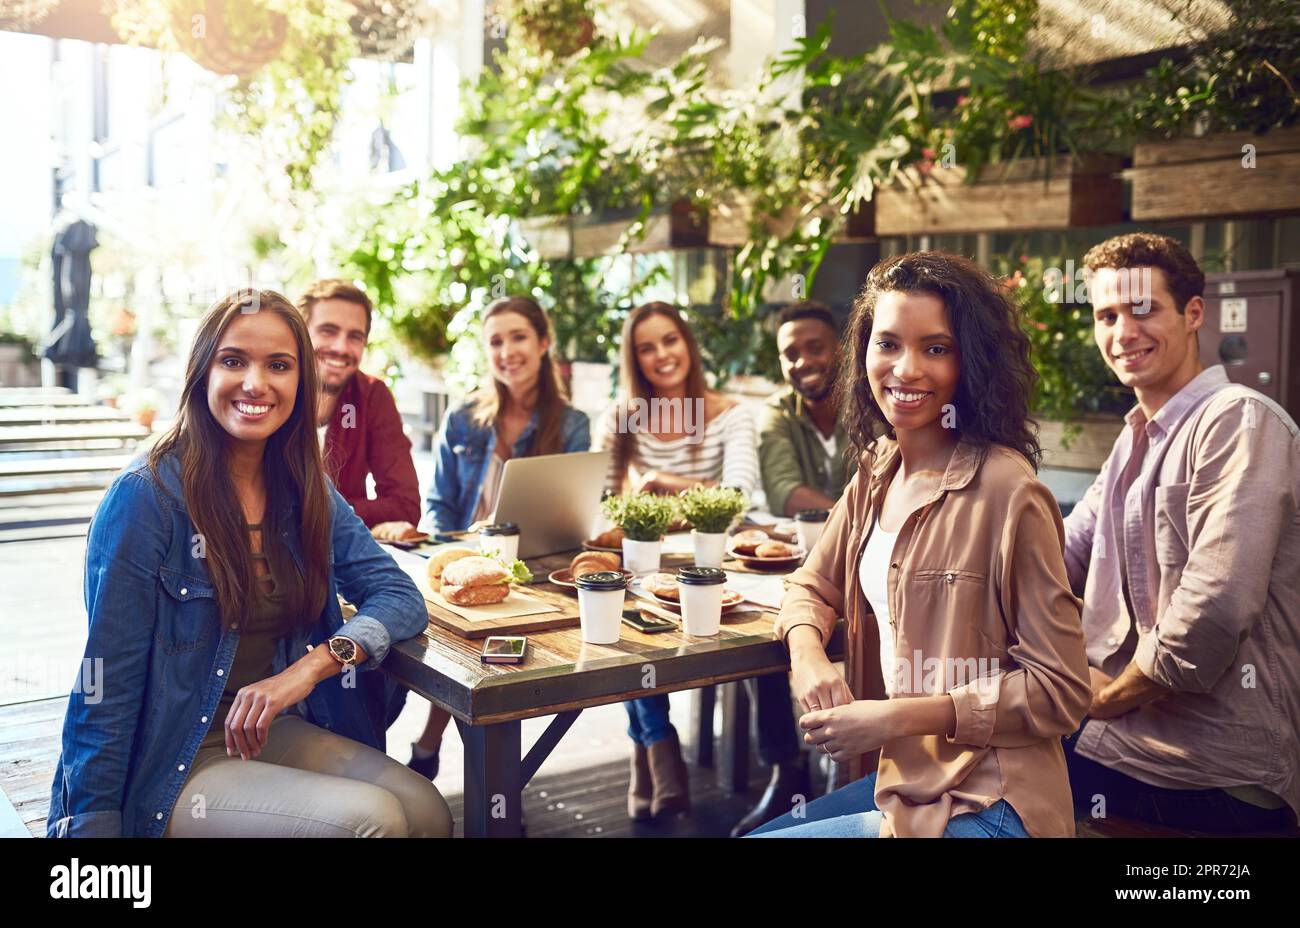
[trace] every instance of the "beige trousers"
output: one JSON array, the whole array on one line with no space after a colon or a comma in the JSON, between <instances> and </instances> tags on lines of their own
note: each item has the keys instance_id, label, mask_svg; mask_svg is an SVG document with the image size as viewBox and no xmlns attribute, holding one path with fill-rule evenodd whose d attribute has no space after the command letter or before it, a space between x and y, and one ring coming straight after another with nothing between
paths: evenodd
<instances>
[{"instance_id":1,"label":"beige trousers","mask_svg":"<svg viewBox=\"0 0 1300 928\"><path fill-rule=\"evenodd\" d=\"M323 729L293 714L277 716L269 729L267 743L256 761L227 756L224 744L200 749L176 803L164 836L168 837L450 837L453 823L446 803L432 782L376 749Z\"/></svg>"}]
</instances>

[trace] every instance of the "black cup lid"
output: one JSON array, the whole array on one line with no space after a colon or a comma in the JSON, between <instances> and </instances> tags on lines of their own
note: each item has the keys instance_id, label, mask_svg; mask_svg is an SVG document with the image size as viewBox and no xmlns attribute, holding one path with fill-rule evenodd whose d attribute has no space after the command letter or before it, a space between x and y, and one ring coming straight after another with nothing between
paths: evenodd
<instances>
[{"instance_id":1,"label":"black cup lid","mask_svg":"<svg viewBox=\"0 0 1300 928\"><path fill-rule=\"evenodd\" d=\"M502 536L519 535L520 531L516 523L510 522L504 522L483 526L480 530L480 535L495 536Z\"/></svg>"},{"instance_id":2,"label":"black cup lid","mask_svg":"<svg viewBox=\"0 0 1300 928\"><path fill-rule=\"evenodd\" d=\"M676 578L679 583L687 585L715 585L725 583L727 578L725 571L718 568L693 566L680 568L676 574Z\"/></svg>"},{"instance_id":3,"label":"black cup lid","mask_svg":"<svg viewBox=\"0 0 1300 928\"><path fill-rule=\"evenodd\" d=\"M820 522L827 521L829 517L829 510L825 509L817 509L805 509L797 511L794 516L795 521L804 522Z\"/></svg>"},{"instance_id":4,"label":"black cup lid","mask_svg":"<svg viewBox=\"0 0 1300 928\"><path fill-rule=\"evenodd\" d=\"M582 573L575 578L575 583L578 588L591 591L600 591L625 589L628 581L622 572L608 571L591 571Z\"/></svg>"}]
</instances>

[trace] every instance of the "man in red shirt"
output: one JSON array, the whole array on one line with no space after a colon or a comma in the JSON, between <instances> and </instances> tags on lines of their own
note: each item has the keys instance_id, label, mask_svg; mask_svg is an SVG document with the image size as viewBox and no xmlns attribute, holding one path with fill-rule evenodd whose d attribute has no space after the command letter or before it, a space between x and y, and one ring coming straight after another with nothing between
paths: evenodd
<instances>
[{"instance_id":1,"label":"man in red shirt","mask_svg":"<svg viewBox=\"0 0 1300 928\"><path fill-rule=\"evenodd\" d=\"M344 280L330 279L315 283L298 299L298 307L306 320L315 352L320 388L318 399L318 423L325 466L336 487L360 517L379 537L388 537L383 523L397 522L418 523L421 515L421 499L410 447L394 399L383 381L359 370L371 325L374 306L362 290ZM373 475L376 497L370 500L367 494L367 475Z\"/></svg>"}]
</instances>

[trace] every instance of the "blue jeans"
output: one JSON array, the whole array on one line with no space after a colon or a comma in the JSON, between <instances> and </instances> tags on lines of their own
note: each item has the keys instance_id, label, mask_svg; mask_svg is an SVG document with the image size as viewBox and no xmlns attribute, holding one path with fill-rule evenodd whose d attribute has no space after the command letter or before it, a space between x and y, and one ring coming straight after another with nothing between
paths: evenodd
<instances>
[{"instance_id":1,"label":"blue jeans","mask_svg":"<svg viewBox=\"0 0 1300 928\"><path fill-rule=\"evenodd\" d=\"M675 731L669 720L669 699L666 693L628 701L624 703L629 716L629 724L628 733L631 738L645 747L672 735Z\"/></svg>"},{"instance_id":2,"label":"blue jeans","mask_svg":"<svg viewBox=\"0 0 1300 928\"><path fill-rule=\"evenodd\" d=\"M769 822L752 832L748 837L801 838L878 838L884 814L877 809L874 800L876 774L873 773L806 805L797 819L793 811ZM1001 800L979 813L966 813L951 818L944 832L944 837L967 838L992 837L1029 837L1017 813L1005 800Z\"/></svg>"}]
</instances>

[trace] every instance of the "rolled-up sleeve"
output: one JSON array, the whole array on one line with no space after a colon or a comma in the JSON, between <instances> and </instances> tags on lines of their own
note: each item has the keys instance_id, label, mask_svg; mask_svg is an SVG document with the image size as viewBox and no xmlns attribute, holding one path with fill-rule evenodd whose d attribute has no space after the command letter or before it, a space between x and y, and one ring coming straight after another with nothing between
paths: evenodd
<instances>
[{"instance_id":1,"label":"rolled-up sleeve","mask_svg":"<svg viewBox=\"0 0 1300 928\"><path fill-rule=\"evenodd\" d=\"M1018 747L1075 731L1090 705L1091 691L1078 600L1070 590L1063 557L1063 530L1059 511L1048 489L1036 480L1026 481L1013 492L1000 543L999 599L1012 642L1006 652L1013 665L950 690L956 711L956 726L949 742L976 746Z\"/></svg>"},{"instance_id":2,"label":"rolled-up sleeve","mask_svg":"<svg viewBox=\"0 0 1300 928\"><path fill-rule=\"evenodd\" d=\"M1270 407L1254 399L1239 396L1211 416L1197 446L1186 494L1187 560L1172 596L1153 631L1140 638L1133 660L1149 679L1176 692L1208 693L1234 664L1239 647L1261 616L1268 602L1270 578L1282 529L1295 517L1298 504L1291 479L1300 467L1300 443L1287 424Z\"/></svg>"},{"instance_id":3,"label":"rolled-up sleeve","mask_svg":"<svg viewBox=\"0 0 1300 928\"><path fill-rule=\"evenodd\" d=\"M353 640L366 651L368 658L358 669L374 670L384 660L392 643L415 636L427 627L428 615L423 597L416 585L374 539L343 497L331 486L335 509L333 527L334 573L340 594L357 607L357 614L346 622L340 634Z\"/></svg>"}]
</instances>

